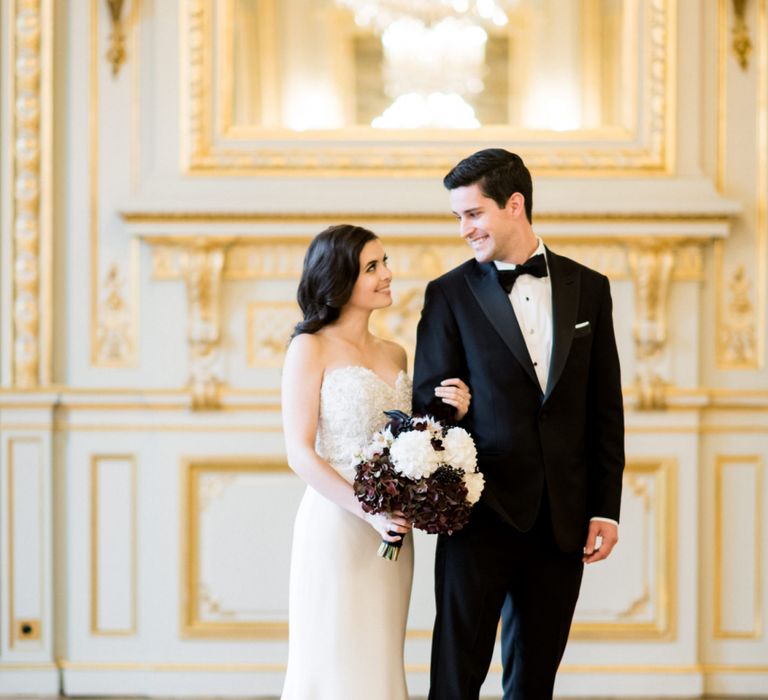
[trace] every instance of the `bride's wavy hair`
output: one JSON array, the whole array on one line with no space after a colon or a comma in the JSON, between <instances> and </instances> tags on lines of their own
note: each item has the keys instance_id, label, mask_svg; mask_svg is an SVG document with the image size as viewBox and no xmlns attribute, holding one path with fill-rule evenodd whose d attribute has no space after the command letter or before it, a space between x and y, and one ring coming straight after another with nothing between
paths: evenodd
<instances>
[{"instance_id":1,"label":"bride's wavy hair","mask_svg":"<svg viewBox=\"0 0 768 700\"><path fill-rule=\"evenodd\" d=\"M305 318L295 326L291 338L304 333L314 333L338 318L342 308L349 300L360 271L359 260L362 249L369 242L378 238L372 231L361 227L347 224L329 226L313 239L305 255L302 274L297 293L297 301Z\"/></svg>"}]
</instances>

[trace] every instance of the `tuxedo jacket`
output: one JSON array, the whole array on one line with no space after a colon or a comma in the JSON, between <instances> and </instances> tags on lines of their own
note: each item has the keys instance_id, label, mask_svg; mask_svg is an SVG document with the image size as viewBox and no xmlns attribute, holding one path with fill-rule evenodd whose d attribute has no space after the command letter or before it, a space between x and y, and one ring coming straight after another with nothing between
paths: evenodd
<instances>
[{"instance_id":1,"label":"tuxedo jacket","mask_svg":"<svg viewBox=\"0 0 768 700\"><path fill-rule=\"evenodd\" d=\"M481 500L504 521L525 532L533 526L545 488L549 499L554 535L562 552L581 552L591 516L619 519L624 453L624 431L620 371L613 327L609 282L605 276L547 249L548 272L551 278L553 323L553 346L546 392L542 391L508 295L499 284L495 264L468 261L428 284L418 329L414 376L414 413L440 413L446 406L435 400L434 389L445 378L460 377L469 385L472 397L469 411L460 424L473 435L478 451L478 465L487 480Z\"/></svg>"}]
</instances>

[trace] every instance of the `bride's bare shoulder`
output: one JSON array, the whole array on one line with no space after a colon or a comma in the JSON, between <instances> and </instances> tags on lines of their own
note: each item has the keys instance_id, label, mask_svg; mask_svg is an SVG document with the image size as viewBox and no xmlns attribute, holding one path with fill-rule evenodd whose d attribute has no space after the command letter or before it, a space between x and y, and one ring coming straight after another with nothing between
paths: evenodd
<instances>
[{"instance_id":1,"label":"bride's bare shoulder","mask_svg":"<svg viewBox=\"0 0 768 700\"><path fill-rule=\"evenodd\" d=\"M315 369L320 368L324 365L325 346L325 342L323 338L313 333L302 333L292 338L290 342L286 353L285 364L287 368L294 368Z\"/></svg>"}]
</instances>

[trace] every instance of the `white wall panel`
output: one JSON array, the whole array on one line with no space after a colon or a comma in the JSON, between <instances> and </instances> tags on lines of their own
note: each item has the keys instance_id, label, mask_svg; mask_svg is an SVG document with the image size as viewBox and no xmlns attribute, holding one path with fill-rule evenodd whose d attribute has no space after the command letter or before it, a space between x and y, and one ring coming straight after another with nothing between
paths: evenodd
<instances>
[{"instance_id":1,"label":"white wall panel","mask_svg":"<svg viewBox=\"0 0 768 700\"><path fill-rule=\"evenodd\" d=\"M91 459L91 633L97 635L129 635L136 633L136 548L137 544L136 499L136 464L132 456L95 455Z\"/></svg>"},{"instance_id":2,"label":"white wall panel","mask_svg":"<svg viewBox=\"0 0 768 700\"><path fill-rule=\"evenodd\" d=\"M764 565L762 468L761 456L719 455L716 461L715 506L715 598L714 637L722 639L759 638L762 631L762 570Z\"/></svg>"},{"instance_id":3,"label":"white wall panel","mask_svg":"<svg viewBox=\"0 0 768 700\"><path fill-rule=\"evenodd\" d=\"M7 542L9 562L9 647L14 648L40 648L42 644L41 628L44 614L44 590L46 567L44 504L43 499L44 467L43 442L41 438L12 437L8 440L6 516L8 520L8 537Z\"/></svg>"}]
</instances>

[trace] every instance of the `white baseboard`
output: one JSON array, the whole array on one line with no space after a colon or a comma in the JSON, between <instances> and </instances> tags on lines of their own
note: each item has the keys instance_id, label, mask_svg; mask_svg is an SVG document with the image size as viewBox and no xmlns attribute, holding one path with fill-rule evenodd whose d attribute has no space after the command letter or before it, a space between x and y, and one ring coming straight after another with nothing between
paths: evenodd
<instances>
[{"instance_id":1,"label":"white baseboard","mask_svg":"<svg viewBox=\"0 0 768 700\"><path fill-rule=\"evenodd\" d=\"M37 695L54 696L59 694L60 686L59 670L53 665L43 667L33 666L25 669L22 664L4 665L0 662L0 695L17 696L29 695L33 696Z\"/></svg>"},{"instance_id":2,"label":"white baseboard","mask_svg":"<svg viewBox=\"0 0 768 700\"><path fill-rule=\"evenodd\" d=\"M739 673L731 671L726 673L713 672L706 675L705 682L705 692L710 695L739 696L752 698L759 697L768 697L768 667L764 671Z\"/></svg>"},{"instance_id":3,"label":"white baseboard","mask_svg":"<svg viewBox=\"0 0 768 700\"><path fill-rule=\"evenodd\" d=\"M198 667L184 668L153 667L149 665L143 668L107 668L83 664L81 668L65 667L57 670L3 670L0 664L0 695L37 694L58 694L60 672L63 694L81 696L98 696L208 697L279 696L282 688L283 670L279 668L230 668L225 671ZM705 693L727 696L768 696L768 670L753 670L741 673L733 669L721 672L708 671L706 666L692 666L687 669L665 671L657 670L588 673L563 671L558 676L554 692L559 698L644 697L695 698ZM408 671L408 690L414 697L427 696L429 685L428 671L419 667ZM492 670L482 688L481 697L498 699L501 695L501 673Z\"/></svg>"}]
</instances>

